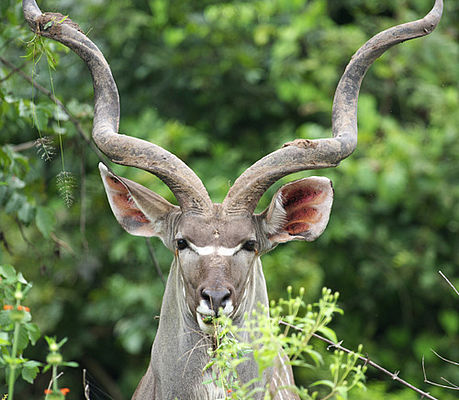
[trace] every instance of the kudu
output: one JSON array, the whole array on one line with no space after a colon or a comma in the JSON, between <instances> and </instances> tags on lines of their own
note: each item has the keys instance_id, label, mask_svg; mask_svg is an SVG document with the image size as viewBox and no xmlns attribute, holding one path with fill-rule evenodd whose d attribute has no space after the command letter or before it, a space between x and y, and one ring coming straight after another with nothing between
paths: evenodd
<instances>
[{"instance_id":1,"label":"kudu","mask_svg":"<svg viewBox=\"0 0 459 400\"><path fill-rule=\"evenodd\" d=\"M322 177L310 177L286 184L280 188L265 211L254 215L258 201L266 190L279 179L294 172L335 166L354 151L357 143L357 102L361 82L369 66L385 51L395 44L429 34L439 22L443 7L443 0L436 0L433 8L423 19L394 27L375 35L357 51L343 73L335 94L332 113L333 138L313 140L294 140L255 163L238 178L221 204L214 204L198 176L177 157L157 145L118 133L119 113L118 91L108 64L100 51L81 31L76 24L58 14L48 13L42 14L34 0L23 0L23 8L26 19L35 33L58 41L69 47L85 61L93 78L95 106L92 136L99 149L117 164L141 168L159 177L173 192L179 205L175 206L139 184L113 174L101 163L100 170L111 207L118 221L126 231L134 235L159 237L175 255L170 271L162 304L158 331L152 349L150 364L132 399L218 399L226 396L213 384L204 384L203 368L208 361L205 343L211 344L210 335L213 327L207 323L208 316L214 316L221 310L238 325L244 324L243 314L256 308L258 303L268 306L268 297L260 257L280 243L296 240L312 241L322 233L328 222L333 196L331 181ZM285 388L293 384L292 370L283 358L279 356L279 363L264 377L275 400L298 399L297 395ZM252 360L241 364L239 375L245 383L257 375L257 367Z\"/></svg>"}]
</instances>

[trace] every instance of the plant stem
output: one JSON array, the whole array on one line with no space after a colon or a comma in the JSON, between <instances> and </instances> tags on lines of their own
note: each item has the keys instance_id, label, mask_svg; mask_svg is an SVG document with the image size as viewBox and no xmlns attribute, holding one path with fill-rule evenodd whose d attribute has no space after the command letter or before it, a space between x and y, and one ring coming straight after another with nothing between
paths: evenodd
<instances>
[{"instance_id":1,"label":"plant stem","mask_svg":"<svg viewBox=\"0 0 459 400\"><path fill-rule=\"evenodd\" d=\"M53 365L52 370L52 379L53 385L52 383L53 389L53 391L56 392L58 391L57 376L57 366L55 365Z\"/></svg>"},{"instance_id":2,"label":"plant stem","mask_svg":"<svg viewBox=\"0 0 459 400\"><path fill-rule=\"evenodd\" d=\"M20 324L19 322L15 322L14 332L13 339L13 343L11 355L11 360L9 366L10 370L8 386L8 398L9 400L13 400L14 391L15 375L16 366L17 366L15 362L16 360L17 346L19 334Z\"/></svg>"}]
</instances>

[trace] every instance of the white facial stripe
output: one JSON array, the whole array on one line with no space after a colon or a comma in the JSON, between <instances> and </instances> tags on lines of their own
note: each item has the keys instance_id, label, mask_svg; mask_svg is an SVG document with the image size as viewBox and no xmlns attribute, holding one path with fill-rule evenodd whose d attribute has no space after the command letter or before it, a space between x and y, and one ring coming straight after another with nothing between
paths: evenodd
<instances>
[{"instance_id":1,"label":"white facial stripe","mask_svg":"<svg viewBox=\"0 0 459 400\"><path fill-rule=\"evenodd\" d=\"M242 246L242 244L232 248L222 247L217 247L216 251L218 255L223 256L233 256L236 252L240 250Z\"/></svg>"},{"instance_id":2,"label":"white facial stripe","mask_svg":"<svg viewBox=\"0 0 459 400\"><path fill-rule=\"evenodd\" d=\"M209 246L201 247L197 246L190 242L188 242L189 247L195 252L199 255L204 256L212 254L215 252L215 247L213 246Z\"/></svg>"},{"instance_id":3,"label":"white facial stripe","mask_svg":"<svg viewBox=\"0 0 459 400\"><path fill-rule=\"evenodd\" d=\"M221 256L233 256L236 252L240 250L242 246L242 244L232 248L229 248L221 246L209 246L201 247L197 246L190 242L188 242L188 244L192 250L201 256L205 256L209 255L214 254Z\"/></svg>"}]
</instances>

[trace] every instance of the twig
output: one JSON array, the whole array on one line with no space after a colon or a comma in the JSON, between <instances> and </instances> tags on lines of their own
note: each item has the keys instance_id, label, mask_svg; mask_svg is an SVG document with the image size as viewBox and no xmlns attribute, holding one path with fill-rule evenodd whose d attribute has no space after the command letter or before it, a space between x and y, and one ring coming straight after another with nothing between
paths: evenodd
<instances>
[{"instance_id":1,"label":"twig","mask_svg":"<svg viewBox=\"0 0 459 400\"><path fill-rule=\"evenodd\" d=\"M52 385L54 381L55 380L57 380L65 373L61 372L55 377L55 379L50 379L49 384L47 389L50 390Z\"/></svg>"},{"instance_id":2,"label":"twig","mask_svg":"<svg viewBox=\"0 0 459 400\"><path fill-rule=\"evenodd\" d=\"M86 400L90 400L89 393L89 384L87 383L86 376L86 369L83 369L83 375L82 377L83 381L84 395Z\"/></svg>"},{"instance_id":3,"label":"twig","mask_svg":"<svg viewBox=\"0 0 459 400\"><path fill-rule=\"evenodd\" d=\"M440 355L432 349L431 350L437 357L446 362L454 365L459 366L459 363L457 362L452 361L445 358Z\"/></svg>"},{"instance_id":4,"label":"twig","mask_svg":"<svg viewBox=\"0 0 459 400\"><path fill-rule=\"evenodd\" d=\"M12 150L15 152L19 152L27 150L31 148L35 147L37 142L34 139L33 141L29 141L12 146Z\"/></svg>"},{"instance_id":5,"label":"twig","mask_svg":"<svg viewBox=\"0 0 459 400\"><path fill-rule=\"evenodd\" d=\"M58 105L69 118L70 121L72 122L80 136L92 149L97 155L99 159L103 162L105 162L105 157L97 148L94 144L88 137L84 131L79 121L73 115L63 103L50 91L35 81L20 69L10 62L2 57L0 57L0 62L10 69L16 71L18 75L30 83L35 88L50 98L54 103Z\"/></svg>"},{"instance_id":6,"label":"twig","mask_svg":"<svg viewBox=\"0 0 459 400\"><path fill-rule=\"evenodd\" d=\"M12 255L11 251L10 250L9 244L3 232L1 230L0 232L0 243L3 243L3 245L6 251L11 255Z\"/></svg>"},{"instance_id":7,"label":"twig","mask_svg":"<svg viewBox=\"0 0 459 400\"><path fill-rule=\"evenodd\" d=\"M438 271L439 273L446 281L452 288L459 297L459 292L454 286L442 272L441 270Z\"/></svg>"},{"instance_id":8,"label":"twig","mask_svg":"<svg viewBox=\"0 0 459 400\"><path fill-rule=\"evenodd\" d=\"M17 217L16 216L15 221L18 227L22 238L27 244L35 249L36 249L35 245L27 238L24 231L23 226Z\"/></svg>"},{"instance_id":9,"label":"twig","mask_svg":"<svg viewBox=\"0 0 459 400\"><path fill-rule=\"evenodd\" d=\"M26 63L23 63L22 65L11 70L9 74L7 74L4 78L0 79L0 83L1 83L7 80L20 70L23 68Z\"/></svg>"},{"instance_id":10,"label":"twig","mask_svg":"<svg viewBox=\"0 0 459 400\"><path fill-rule=\"evenodd\" d=\"M164 286L166 285L166 282L154 252L153 246L152 246L149 238L145 238L146 244L151 258L157 272Z\"/></svg>"},{"instance_id":11,"label":"twig","mask_svg":"<svg viewBox=\"0 0 459 400\"><path fill-rule=\"evenodd\" d=\"M416 392L425 398L432 400L439 400L428 393L421 390L404 380L399 377L400 370L395 372L396 373L392 373L369 359L369 357L364 357L358 354L357 355L358 359L378 370L389 376L394 380L402 384ZM341 345L342 341L338 343L335 343L332 341L313 332L312 336L328 344L329 344L329 348L335 348L349 354L357 354ZM281 320L280 324L290 327L299 331L304 331L303 329L298 327L294 325Z\"/></svg>"},{"instance_id":12,"label":"twig","mask_svg":"<svg viewBox=\"0 0 459 400\"><path fill-rule=\"evenodd\" d=\"M52 232L50 232L50 238L56 243L59 248L63 248L69 252L72 256L76 256L75 252L69 244L63 240L59 238Z\"/></svg>"},{"instance_id":13,"label":"twig","mask_svg":"<svg viewBox=\"0 0 459 400\"><path fill-rule=\"evenodd\" d=\"M422 358L422 367L424 378L424 382L429 384L435 386L447 389L454 390L459 390L459 386L456 385L450 382L444 378L442 377L441 379L448 383L448 385L444 385L431 381L427 378L425 367L424 356Z\"/></svg>"},{"instance_id":14,"label":"twig","mask_svg":"<svg viewBox=\"0 0 459 400\"><path fill-rule=\"evenodd\" d=\"M459 390L459 386L458 386L455 384L451 382L443 377L441 377L442 380L446 382L450 385L452 385L448 388L454 390Z\"/></svg>"}]
</instances>

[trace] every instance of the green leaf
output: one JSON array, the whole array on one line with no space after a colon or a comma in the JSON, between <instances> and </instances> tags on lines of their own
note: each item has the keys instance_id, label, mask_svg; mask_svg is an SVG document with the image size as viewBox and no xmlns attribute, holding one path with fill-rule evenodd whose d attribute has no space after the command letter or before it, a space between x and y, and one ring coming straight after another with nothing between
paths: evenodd
<instances>
[{"instance_id":1,"label":"green leaf","mask_svg":"<svg viewBox=\"0 0 459 400\"><path fill-rule=\"evenodd\" d=\"M310 385L311 387L314 386L322 385L327 386L331 388L335 387L334 386L334 383L332 381L326 380L320 380L315 382Z\"/></svg>"},{"instance_id":2,"label":"green leaf","mask_svg":"<svg viewBox=\"0 0 459 400\"><path fill-rule=\"evenodd\" d=\"M27 346L29 342L29 337L26 329L23 324L22 326L21 324L19 331L17 346L18 351L20 352L24 350Z\"/></svg>"},{"instance_id":3,"label":"green leaf","mask_svg":"<svg viewBox=\"0 0 459 400\"><path fill-rule=\"evenodd\" d=\"M34 323L29 323L26 325L27 333L28 331L28 336L30 340L32 345L36 345L35 344L39 338L40 338L41 334L39 327Z\"/></svg>"},{"instance_id":4,"label":"green leaf","mask_svg":"<svg viewBox=\"0 0 459 400\"><path fill-rule=\"evenodd\" d=\"M13 192L4 209L6 213L11 214L19 210L20 210L27 201L26 197L22 195L17 192Z\"/></svg>"},{"instance_id":5,"label":"green leaf","mask_svg":"<svg viewBox=\"0 0 459 400\"><path fill-rule=\"evenodd\" d=\"M39 366L43 364L40 363L35 361L28 361L24 363L21 373L22 374L22 378L29 383L32 384L37 375L39 371Z\"/></svg>"},{"instance_id":6,"label":"green leaf","mask_svg":"<svg viewBox=\"0 0 459 400\"><path fill-rule=\"evenodd\" d=\"M11 344L10 339L9 341L9 336L7 332L0 332L0 346L10 346Z\"/></svg>"},{"instance_id":7,"label":"green leaf","mask_svg":"<svg viewBox=\"0 0 459 400\"><path fill-rule=\"evenodd\" d=\"M9 316L9 312L5 310L1 310L3 311L0 311L0 325L4 330L6 325L10 325L12 322Z\"/></svg>"},{"instance_id":8,"label":"green leaf","mask_svg":"<svg viewBox=\"0 0 459 400\"><path fill-rule=\"evenodd\" d=\"M61 348L68 340L68 338L66 337L64 338L58 343L57 344L58 348Z\"/></svg>"},{"instance_id":9,"label":"green leaf","mask_svg":"<svg viewBox=\"0 0 459 400\"><path fill-rule=\"evenodd\" d=\"M4 265L0 265L0 275L1 275L8 280L13 281L15 281L17 276L15 268L13 266L6 264Z\"/></svg>"},{"instance_id":10,"label":"green leaf","mask_svg":"<svg viewBox=\"0 0 459 400\"><path fill-rule=\"evenodd\" d=\"M33 206L28 202L24 202L21 207L18 211L18 217L20 221L26 224L27 224L32 221L33 215Z\"/></svg>"},{"instance_id":11,"label":"green leaf","mask_svg":"<svg viewBox=\"0 0 459 400\"><path fill-rule=\"evenodd\" d=\"M307 353L312 359L317 367L318 366L322 364L323 364L323 359L320 353L316 351L312 350L308 350Z\"/></svg>"},{"instance_id":12,"label":"green leaf","mask_svg":"<svg viewBox=\"0 0 459 400\"><path fill-rule=\"evenodd\" d=\"M54 22L55 21L49 21L44 25L43 30L45 31L49 29L49 28L53 26Z\"/></svg>"},{"instance_id":13,"label":"green leaf","mask_svg":"<svg viewBox=\"0 0 459 400\"><path fill-rule=\"evenodd\" d=\"M335 343L338 343L338 340L336 335L334 331L331 329L325 326L324 326L319 329L318 328L318 332L322 333L324 336Z\"/></svg>"},{"instance_id":14,"label":"green leaf","mask_svg":"<svg viewBox=\"0 0 459 400\"><path fill-rule=\"evenodd\" d=\"M26 293L26 290L30 289L32 286L32 285L28 283L21 272L18 272L17 274L17 278L18 282L22 283L23 284L28 285L23 291L23 295L27 294Z\"/></svg>"},{"instance_id":15,"label":"green leaf","mask_svg":"<svg viewBox=\"0 0 459 400\"><path fill-rule=\"evenodd\" d=\"M76 362L69 361L71 362L64 362L61 364L62 366L71 367L77 367L80 365Z\"/></svg>"},{"instance_id":16,"label":"green leaf","mask_svg":"<svg viewBox=\"0 0 459 400\"><path fill-rule=\"evenodd\" d=\"M49 238L49 236L56 224L56 220L53 210L43 207L38 207L37 210L35 220L38 229L42 234L45 238Z\"/></svg>"}]
</instances>

